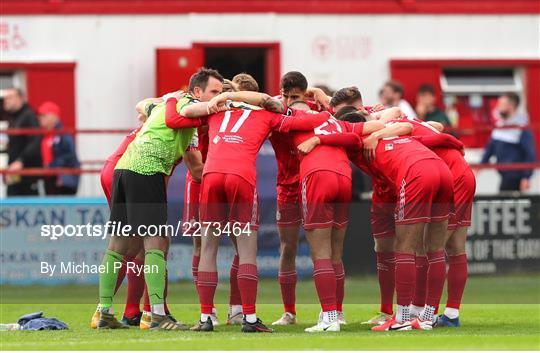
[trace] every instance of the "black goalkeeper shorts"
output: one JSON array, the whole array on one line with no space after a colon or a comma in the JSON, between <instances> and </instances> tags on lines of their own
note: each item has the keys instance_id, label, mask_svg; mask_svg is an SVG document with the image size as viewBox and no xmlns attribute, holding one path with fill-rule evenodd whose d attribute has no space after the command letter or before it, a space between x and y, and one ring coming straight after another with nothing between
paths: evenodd
<instances>
[{"instance_id":1,"label":"black goalkeeper shorts","mask_svg":"<svg viewBox=\"0 0 540 353\"><path fill-rule=\"evenodd\" d=\"M167 224L167 197L166 190L165 175L161 173L150 175L144 175L127 170L114 170L112 188L110 221L123 225L131 225L131 235L146 235L148 234L141 234L140 230L144 233L150 225L158 226ZM118 228L113 232L118 235Z\"/></svg>"}]
</instances>

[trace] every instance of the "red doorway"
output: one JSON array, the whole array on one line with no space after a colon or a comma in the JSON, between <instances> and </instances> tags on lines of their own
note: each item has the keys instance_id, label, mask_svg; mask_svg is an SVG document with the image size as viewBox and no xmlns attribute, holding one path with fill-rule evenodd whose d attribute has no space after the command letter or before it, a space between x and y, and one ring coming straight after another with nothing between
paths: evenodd
<instances>
[{"instance_id":1,"label":"red doorway","mask_svg":"<svg viewBox=\"0 0 540 353\"><path fill-rule=\"evenodd\" d=\"M158 96L178 89L186 89L191 75L201 66L208 66L219 70L225 77L230 79L236 73L246 72L253 75L259 83L262 91L274 95L279 93L280 67L280 44L275 42L253 43L212 43L201 42L193 44L192 48L182 49L156 49L156 90Z\"/></svg>"}]
</instances>

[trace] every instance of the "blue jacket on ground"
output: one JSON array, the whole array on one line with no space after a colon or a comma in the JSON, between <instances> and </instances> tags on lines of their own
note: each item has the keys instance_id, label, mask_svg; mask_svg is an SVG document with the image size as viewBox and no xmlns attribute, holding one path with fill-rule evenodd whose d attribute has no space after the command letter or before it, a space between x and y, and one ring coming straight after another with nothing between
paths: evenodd
<instances>
[{"instance_id":1,"label":"blue jacket on ground","mask_svg":"<svg viewBox=\"0 0 540 353\"><path fill-rule=\"evenodd\" d=\"M68 329L68 325L65 323L55 318L49 318L43 317L43 312L38 312L34 313L28 314L19 318L18 323L21 327L21 330L59 330Z\"/></svg>"}]
</instances>

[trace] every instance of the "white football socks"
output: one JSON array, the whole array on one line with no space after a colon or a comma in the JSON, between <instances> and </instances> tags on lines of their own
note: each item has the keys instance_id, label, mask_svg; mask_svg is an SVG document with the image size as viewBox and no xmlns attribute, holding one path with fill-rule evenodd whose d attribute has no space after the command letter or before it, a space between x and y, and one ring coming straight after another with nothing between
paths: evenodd
<instances>
[{"instance_id":1,"label":"white football socks","mask_svg":"<svg viewBox=\"0 0 540 353\"><path fill-rule=\"evenodd\" d=\"M407 321L410 321L410 309L409 305L397 305L396 322L401 323L403 323Z\"/></svg>"},{"instance_id":2,"label":"white football socks","mask_svg":"<svg viewBox=\"0 0 540 353\"><path fill-rule=\"evenodd\" d=\"M257 317L256 314L247 314L246 313L245 318L247 322L252 324L256 322L257 321Z\"/></svg>"},{"instance_id":3,"label":"white football socks","mask_svg":"<svg viewBox=\"0 0 540 353\"><path fill-rule=\"evenodd\" d=\"M229 310L231 316L233 316L239 313L242 313L242 305L230 305Z\"/></svg>"},{"instance_id":4,"label":"white football socks","mask_svg":"<svg viewBox=\"0 0 540 353\"><path fill-rule=\"evenodd\" d=\"M416 305L411 305L410 308L410 316L413 317L420 317L422 310L423 312L424 307L414 306Z\"/></svg>"},{"instance_id":5,"label":"white football socks","mask_svg":"<svg viewBox=\"0 0 540 353\"><path fill-rule=\"evenodd\" d=\"M165 310L164 304L154 304L156 305L151 305L151 312L162 316L166 315Z\"/></svg>"},{"instance_id":6,"label":"white football socks","mask_svg":"<svg viewBox=\"0 0 540 353\"><path fill-rule=\"evenodd\" d=\"M459 309L452 308L446 307L444 311L444 315L451 319L455 319L459 317Z\"/></svg>"},{"instance_id":7,"label":"white football socks","mask_svg":"<svg viewBox=\"0 0 540 353\"><path fill-rule=\"evenodd\" d=\"M323 321L326 323L332 323L337 321L338 317L336 309L331 311L323 311Z\"/></svg>"},{"instance_id":8,"label":"white football socks","mask_svg":"<svg viewBox=\"0 0 540 353\"><path fill-rule=\"evenodd\" d=\"M425 305L425 306L422 312L419 317L421 321L428 321L433 322L434 320L434 315L436 308L433 306Z\"/></svg>"}]
</instances>

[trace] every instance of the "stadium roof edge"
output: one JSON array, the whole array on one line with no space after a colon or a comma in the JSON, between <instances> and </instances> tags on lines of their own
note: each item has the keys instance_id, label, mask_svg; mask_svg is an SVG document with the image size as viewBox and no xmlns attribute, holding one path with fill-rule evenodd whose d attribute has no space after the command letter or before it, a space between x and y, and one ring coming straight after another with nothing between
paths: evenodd
<instances>
[{"instance_id":1,"label":"stadium roof edge","mask_svg":"<svg viewBox=\"0 0 540 353\"><path fill-rule=\"evenodd\" d=\"M202 1L192 0L81 0L2 0L2 15L9 15L123 15L179 14L198 13L267 13L290 14L423 14L446 14L450 15L467 14L487 15L498 14L540 14L540 1L536 0L384 0L288 0L286 3L280 0L206 0Z\"/></svg>"}]
</instances>

